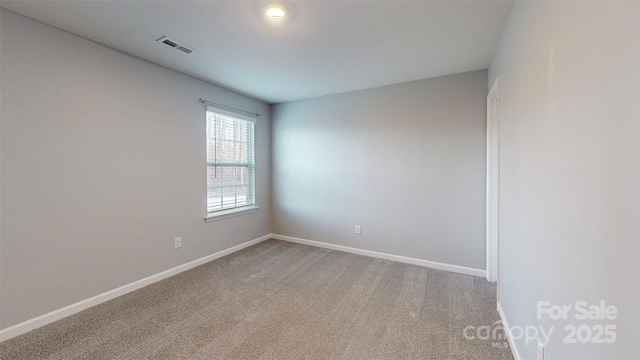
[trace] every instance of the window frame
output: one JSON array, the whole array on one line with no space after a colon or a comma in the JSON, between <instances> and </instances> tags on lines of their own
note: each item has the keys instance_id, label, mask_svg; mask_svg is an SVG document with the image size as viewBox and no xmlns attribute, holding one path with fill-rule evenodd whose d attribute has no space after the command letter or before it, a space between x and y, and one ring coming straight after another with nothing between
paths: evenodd
<instances>
[{"instance_id":1,"label":"window frame","mask_svg":"<svg viewBox=\"0 0 640 360\"><path fill-rule=\"evenodd\" d=\"M247 133L247 136L252 136L252 142L249 147L251 152L248 156L253 162L247 162L247 167L251 169L253 178L251 191L253 195L252 204L245 205L237 207L221 209L209 212L209 192L210 188L209 177L209 169L211 165L209 161L209 148L208 143L205 144L206 150L205 167L207 175L206 184L206 199L205 204L206 208L204 221L209 222L219 220L254 212L259 210L259 206L257 205L256 180L255 136L256 118L232 111L213 106L207 105L205 111L205 133L207 133L209 124L208 115L209 112L231 118L235 121L245 121L253 124L252 134ZM205 141L209 142L209 137L205 134ZM235 169L238 166L230 166Z\"/></svg>"}]
</instances>

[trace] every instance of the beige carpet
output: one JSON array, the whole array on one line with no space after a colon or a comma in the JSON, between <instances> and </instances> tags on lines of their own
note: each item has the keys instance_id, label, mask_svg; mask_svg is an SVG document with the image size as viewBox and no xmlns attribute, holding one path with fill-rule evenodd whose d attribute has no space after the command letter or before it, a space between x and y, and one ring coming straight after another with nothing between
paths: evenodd
<instances>
[{"instance_id":1,"label":"beige carpet","mask_svg":"<svg viewBox=\"0 0 640 360\"><path fill-rule=\"evenodd\" d=\"M466 326L492 325L498 318L495 301L495 286L480 278L274 240L269 240L128 294L0 344L0 359L7 359L439 359L512 359L509 348L503 348L504 340L466 340L462 332Z\"/></svg>"}]
</instances>

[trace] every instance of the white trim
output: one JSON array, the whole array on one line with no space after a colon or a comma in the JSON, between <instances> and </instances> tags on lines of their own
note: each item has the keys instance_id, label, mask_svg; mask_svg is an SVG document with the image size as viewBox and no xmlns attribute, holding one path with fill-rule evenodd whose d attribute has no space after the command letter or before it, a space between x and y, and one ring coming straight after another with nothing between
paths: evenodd
<instances>
[{"instance_id":1,"label":"white trim","mask_svg":"<svg viewBox=\"0 0 640 360\"><path fill-rule=\"evenodd\" d=\"M327 243L293 237L274 234L271 234L272 238L285 241L334 250L360 255L377 258L389 260L441 270L463 274L484 277L486 276L486 270L472 268L461 266L442 263L419 259L389 254L349 247Z\"/></svg>"},{"instance_id":2,"label":"white trim","mask_svg":"<svg viewBox=\"0 0 640 360\"><path fill-rule=\"evenodd\" d=\"M120 287L95 296L4 329L0 330L0 342L10 339L97 305L185 271L251 246L271 238L301 244L329 249L405 263L463 274L483 277L487 275L485 270L478 269L389 254L320 242L275 234L268 234L258 238L201 258L178 266ZM521 360L517 356L515 360Z\"/></svg>"},{"instance_id":3,"label":"white trim","mask_svg":"<svg viewBox=\"0 0 640 360\"><path fill-rule=\"evenodd\" d=\"M206 263L269 239L272 235L268 234L258 238L198 259L158 273L145 278L120 287L48 313L1 330L0 331L0 342L4 341L64 318L91 307L144 287L151 284Z\"/></svg>"},{"instance_id":4,"label":"white trim","mask_svg":"<svg viewBox=\"0 0 640 360\"><path fill-rule=\"evenodd\" d=\"M259 210L259 206L252 205L247 207L229 209L210 213L204 218L205 222L210 222L224 219L241 215L254 212Z\"/></svg>"},{"instance_id":5,"label":"white trim","mask_svg":"<svg viewBox=\"0 0 640 360\"><path fill-rule=\"evenodd\" d=\"M487 97L487 149L486 214L486 277L489 282L498 282L499 250L499 221L500 217L499 210L500 176L500 92L501 77L497 76Z\"/></svg>"},{"instance_id":6,"label":"white trim","mask_svg":"<svg viewBox=\"0 0 640 360\"><path fill-rule=\"evenodd\" d=\"M510 328L507 321L504 313L500 304L501 303L497 303L497 310L503 326L512 354L515 360L520 360L522 359L519 353L518 349L510 331Z\"/></svg>"}]
</instances>

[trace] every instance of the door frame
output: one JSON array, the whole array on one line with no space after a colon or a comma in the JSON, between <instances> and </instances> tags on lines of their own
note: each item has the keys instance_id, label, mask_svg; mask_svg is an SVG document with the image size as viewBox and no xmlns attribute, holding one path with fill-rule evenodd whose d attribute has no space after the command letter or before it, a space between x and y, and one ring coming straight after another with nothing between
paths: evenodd
<instances>
[{"instance_id":1,"label":"door frame","mask_svg":"<svg viewBox=\"0 0 640 360\"><path fill-rule=\"evenodd\" d=\"M487 167L486 202L486 258L487 268L486 277L488 281L499 283L499 251L500 191L500 87L501 79L498 74L491 88L487 97Z\"/></svg>"}]
</instances>

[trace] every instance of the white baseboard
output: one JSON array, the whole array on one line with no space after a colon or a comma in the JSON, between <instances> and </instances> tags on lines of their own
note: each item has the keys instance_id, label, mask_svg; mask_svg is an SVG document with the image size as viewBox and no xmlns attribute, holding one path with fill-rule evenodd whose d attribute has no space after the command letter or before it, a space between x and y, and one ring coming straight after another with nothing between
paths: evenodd
<instances>
[{"instance_id":1,"label":"white baseboard","mask_svg":"<svg viewBox=\"0 0 640 360\"><path fill-rule=\"evenodd\" d=\"M240 250L271 238L307 245L389 260L463 274L483 277L487 274L485 270L471 268L383 253L320 242L275 234L268 234L261 237L181 265L95 296L1 330L0 331L0 342L7 340L74 314L91 307L123 295L190 269ZM509 339L516 360L521 360L517 355L517 350L514 346L511 339ZM504 316L500 313L504 324Z\"/></svg>"},{"instance_id":2,"label":"white baseboard","mask_svg":"<svg viewBox=\"0 0 640 360\"><path fill-rule=\"evenodd\" d=\"M513 340L511 332L509 330L510 328L508 324L500 303L498 303L497 306L497 310L499 315L508 340L509 345L511 349L512 355L514 356L514 360L520 360L522 359L519 353L518 349L514 340Z\"/></svg>"},{"instance_id":3,"label":"white baseboard","mask_svg":"<svg viewBox=\"0 0 640 360\"><path fill-rule=\"evenodd\" d=\"M463 274L484 277L486 276L486 270L472 268L461 266L442 263L419 259L383 253L355 248L338 245L316 241L280 235L275 234L271 234L272 238L285 241L324 248L377 258L426 267L441 270Z\"/></svg>"},{"instance_id":4,"label":"white baseboard","mask_svg":"<svg viewBox=\"0 0 640 360\"><path fill-rule=\"evenodd\" d=\"M0 342L4 341L69 316L91 307L128 293L198 266L269 239L272 235L268 234L261 237L201 258L178 266L145 278L120 287L48 313L1 330L0 331Z\"/></svg>"}]
</instances>

